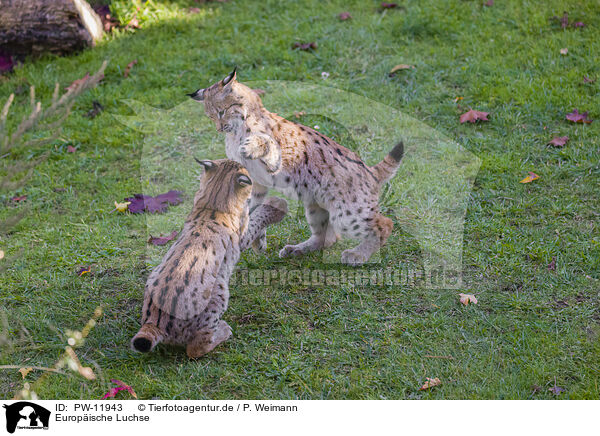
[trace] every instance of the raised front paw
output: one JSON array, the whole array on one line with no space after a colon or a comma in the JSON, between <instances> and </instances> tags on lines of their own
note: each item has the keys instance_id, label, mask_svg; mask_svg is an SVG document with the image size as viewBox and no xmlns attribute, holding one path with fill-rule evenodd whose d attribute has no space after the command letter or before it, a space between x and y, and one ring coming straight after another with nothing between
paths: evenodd
<instances>
[{"instance_id":1,"label":"raised front paw","mask_svg":"<svg viewBox=\"0 0 600 436\"><path fill-rule=\"evenodd\" d=\"M245 139L240 147L239 151L241 156L245 159L251 160L261 158L265 153L264 146L264 142L259 138L255 136L250 136Z\"/></svg>"}]
</instances>

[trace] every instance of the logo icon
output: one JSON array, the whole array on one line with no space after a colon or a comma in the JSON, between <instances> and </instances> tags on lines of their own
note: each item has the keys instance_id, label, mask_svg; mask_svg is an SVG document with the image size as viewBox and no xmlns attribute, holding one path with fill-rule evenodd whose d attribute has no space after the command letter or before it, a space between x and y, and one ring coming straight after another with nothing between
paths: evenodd
<instances>
[{"instance_id":1,"label":"logo icon","mask_svg":"<svg viewBox=\"0 0 600 436\"><path fill-rule=\"evenodd\" d=\"M6 428L9 433L14 433L17 428L22 429L48 429L51 412L43 407L33 403L25 401L21 401L8 405L2 405L6 410Z\"/></svg>"}]
</instances>

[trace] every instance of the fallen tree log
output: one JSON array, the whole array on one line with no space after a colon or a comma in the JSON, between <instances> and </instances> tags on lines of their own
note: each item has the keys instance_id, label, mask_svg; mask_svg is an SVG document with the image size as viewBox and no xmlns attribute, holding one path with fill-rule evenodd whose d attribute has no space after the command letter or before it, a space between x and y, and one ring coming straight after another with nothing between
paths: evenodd
<instances>
[{"instance_id":1,"label":"fallen tree log","mask_svg":"<svg viewBox=\"0 0 600 436\"><path fill-rule=\"evenodd\" d=\"M30 55L37 55L47 52L58 54L67 54L93 45L103 34L102 24L99 17L85 0L0 0L0 52L20 57Z\"/></svg>"}]
</instances>

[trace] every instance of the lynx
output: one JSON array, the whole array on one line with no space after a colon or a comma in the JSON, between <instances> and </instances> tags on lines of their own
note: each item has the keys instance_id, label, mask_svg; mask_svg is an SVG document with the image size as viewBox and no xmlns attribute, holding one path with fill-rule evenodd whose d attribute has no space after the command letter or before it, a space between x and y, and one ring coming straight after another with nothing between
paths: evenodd
<instances>
[{"instance_id":1,"label":"lynx","mask_svg":"<svg viewBox=\"0 0 600 436\"><path fill-rule=\"evenodd\" d=\"M229 279L242 251L248 247L265 226L281 221L288 209L284 199L271 197L249 216L248 200L251 194L252 182L246 169L239 163L224 159L213 161L198 161L204 168L199 189L195 195L193 207L178 238L163 258L161 264L152 271L145 287L141 328L132 340L133 349L143 352L149 352L160 342L187 346L187 355L191 358L197 358L211 351L218 345L228 339L232 333L230 326L221 318L227 308L229 296Z\"/></svg>"},{"instance_id":2,"label":"lynx","mask_svg":"<svg viewBox=\"0 0 600 436\"><path fill-rule=\"evenodd\" d=\"M254 183L252 188L251 209L262 203L269 189L272 188L292 198L300 200L304 205L306 218L311 230L311 238L296 245L286 245L278 255L283 258L292 255L298 255L332 246L340 236L361 241L357 247L343 251L341 261L345 264L356 266L363 264L385 243L393 228L393 222L380 213L378 202L380 187L395 175L404 152L403 143L397 144L381 162L372 167L367 166L357 154L311 128L285 119L265 109L258 94L244 84L237 82L235 70L224 79L205 89L200 89L189 95L195 100L203 102L206 114L213 120L218 131L226 133L226 156L246 166ZM265 249L266 240L263 232L253 244L255 249Z\"/></svg>"}]
</instances>

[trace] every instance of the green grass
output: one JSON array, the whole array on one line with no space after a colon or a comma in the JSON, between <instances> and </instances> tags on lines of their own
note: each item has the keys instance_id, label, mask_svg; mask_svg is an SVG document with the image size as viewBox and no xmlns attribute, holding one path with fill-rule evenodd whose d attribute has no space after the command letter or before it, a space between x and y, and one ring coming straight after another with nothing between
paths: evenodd
<instances>
[{"instance_id":1,"label":"green grass","mask_svg":"<svg viewBox=\"0 0 600 436\"><path fill-rule=\"evenodd\" d=\"M599 82L583 85L583 76L600 77L599 7L592 2L560 1L504 1L485 8L479 0L404 1L405 9L378 11L378 1L308 1L293 3L241 1L201 4L198 15L186 11L195 1L153 1L139 7L140 30L115 32L95 48L70 57L50 57L26 63L0 82L2 100L18 88L16 115L28 108L28 85L35 85L38 97L47 103L57 80L64 86L110 59L103 82L78 100L59 140L45 149L51 152L23 189L0 193L0 220L26 208L25 218L0 241L11 267L0 276L0 304L8 320L9 342L0 348L0 365L51 366L65 349L67 329L80 329L99 304L106 311L77 354L84 364L94 367L100 379L91 382L75 375L53 374L36 388L40 398L99 398L107 391L110 377L132 384L140 398L403 399L502 399L555 398L547 389L555 384L566 389L558 398L600 399L600 236L598 231L600 120L588 125L572 125L563 118L576 107L599 119ZM158 217L110 213L114 201L150 189L147 149L155 137L125 126L114 117L136 115L125 102L133 100L166 111L188 101L184 94L222 78L237 64L241 81L285 80L333 86L371 99L421 121L482 159L466 211L463 258L464 284L460 291L396 286L307 286L295 283L270 287L234 284L226 319L235 330L232 339L205 358L190 362L180 348L162 346L147 356L129 350L129 340L138 329L144 280L166 248L147 248L147 232L172 230L188 210L195 182L188 158L205 130L196 126L169 152L172 163L181 157L183 171L166 187L184 189L187 202ZM267 255L244 254L240 268L281 269L328 268L317 254L284 262L277 258L277 249L308 234L307 224L294 213L270 230ZM391 192L383 203L397 227L380 261L385 267L402 262L419 263L422 253L408 227L398 198ZM314 116L303 121L346 143L374 163L392 144L356 143L331 120ZM0 370L0 397L9 398L24 384L17 370ZM490 123L460 125L457 117L469 107L491 113ZM565 10L587 27L563 30L549 19ZM136 8L123 0L112 4L122 22L128 22ZM464 307L457 303L459 291L476 294L479 305ZM224 157L223 138L213 133L208 152ZM418 391L426 377L439 377L444 385L429 392ZM318 42L318 49L312 53L290 50L293 42ZM106 109L93 121L83 116L97 99ZM562 150L545 146L556 135L571 137ZM399 62L416 66L391 78L386 73ZM17 152L15 158L32 160L46 150ZM531 170L542 177L529 185L518 183ZM76 276L78 266L92 264L94 275ZM16 205L9 200L14 195L28 195L25 203ZM122 77L125 66L137 58L129 78ZM349 11L353 19L341 23L335 15ZM556 257L556 271L547 270L552 257ZM33 371L25 381L34 381L41 373ZM66 153L67 144L76 146L77 153ZM331 73L326 83L320 78L323 71ZM453 356L447 360L426 356Z\"/></svg>"}]
</instances>

